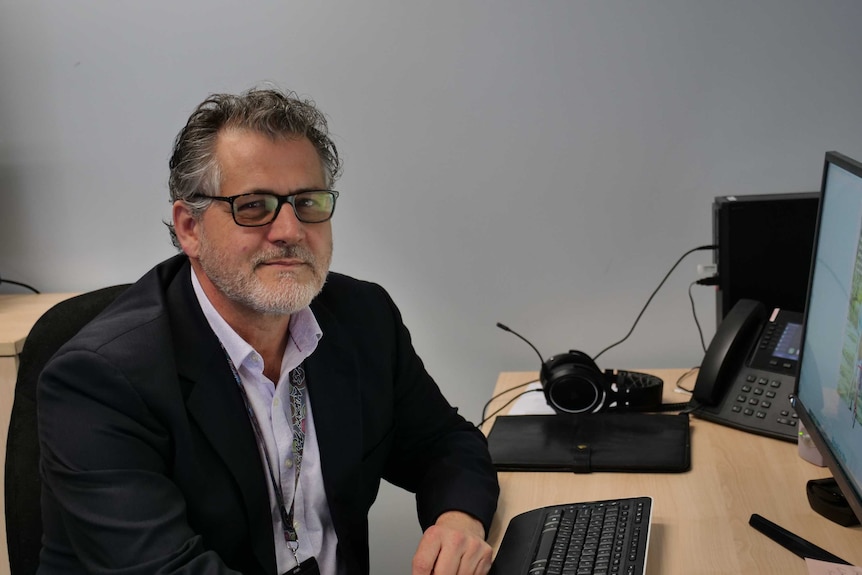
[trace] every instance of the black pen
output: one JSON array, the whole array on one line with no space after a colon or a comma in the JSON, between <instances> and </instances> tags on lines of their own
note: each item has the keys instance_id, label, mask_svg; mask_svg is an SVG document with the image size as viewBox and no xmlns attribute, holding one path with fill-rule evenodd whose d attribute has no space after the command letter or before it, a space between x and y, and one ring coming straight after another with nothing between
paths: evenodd
<instances>
[{"instance_id":1,"label":"black pen","mask_svg":"<svg viewBox=\"0 0 862 575\"><path fill-rule=\"evenodd\" d=\"M822 561L840 564L851 565L850 563L840 558L804 539L792 533L772 522L757 514L752 514L749 521L750 525L771 539L775 541L801 558L810 558Z\"/></svg>"}]
</instances>

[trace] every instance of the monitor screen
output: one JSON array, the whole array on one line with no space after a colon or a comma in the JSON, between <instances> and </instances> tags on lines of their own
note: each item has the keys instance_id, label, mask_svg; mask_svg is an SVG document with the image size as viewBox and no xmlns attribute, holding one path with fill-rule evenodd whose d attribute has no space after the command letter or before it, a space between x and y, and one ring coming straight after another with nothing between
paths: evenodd
<instances>
[{"instance_id":1,"label":"monitor screen","mask_svg":"<svg viewBox=\"0 0 862 575\"><path fill-rule=\"evenodd\" d=\"M818 220L802 337L797 388L797 412L833 474L835 479L857 517L862 518L862 164L834 152L826 153Z\"/></svg>"}]
</instances>

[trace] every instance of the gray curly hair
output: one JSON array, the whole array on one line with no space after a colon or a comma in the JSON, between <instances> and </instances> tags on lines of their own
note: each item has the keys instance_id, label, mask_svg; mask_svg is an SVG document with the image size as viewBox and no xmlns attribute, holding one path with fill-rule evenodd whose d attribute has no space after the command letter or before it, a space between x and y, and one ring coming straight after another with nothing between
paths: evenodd
<instances>
[{"instance_id":1,"label":"gray curly hair","mask_svg":"<svg viewBox=\"0 0 862 575\"><path fill-rule=\"evenodd\" d=\"M247 129L264 134L274 139L279 138L305 137L315 146L323 166L326 187L330 189L341 173L342 164L335 145L330 137L325 116L311 100L302 100L293 92L284 92L270 88L254 88L239 95L225 94L213 94L196 107L185 126L176 137L169 163L170 172L168 184L171 203L182 199L189 207L193 217L197 218L211 204L213 200L194 198L195 195L217 195L220 189L221 173L215 154L215 144L218 134L225 128ZM174 247L181 248L173 224L166 221Z\"/></svg>"}]
</instances>

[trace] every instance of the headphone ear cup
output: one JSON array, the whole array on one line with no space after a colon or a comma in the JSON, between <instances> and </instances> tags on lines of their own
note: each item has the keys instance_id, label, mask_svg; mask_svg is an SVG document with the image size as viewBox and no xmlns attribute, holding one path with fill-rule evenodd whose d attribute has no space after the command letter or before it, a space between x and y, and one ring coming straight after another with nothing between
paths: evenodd
<instances>
[{"instance_id":1,"label":"headphone ear cup","mask_svg":"<svg viewBox=\"0 0 862 575\"><path fill-rule=\"evenodd\" d=\"M593 360L583 352L572 350L567 353L552 357L546 363L541 378L543 389L548 403L557 413L579 413L600 411L606 404L607 392L605 378Z\"/></svg>"},{"instance_id":2,"label":"headphone ear cup","mask_svg":"<svg viewBox=\"0 0 862 575\"><path fill-rule=\"evenodd\" d=\"M593 372L601 377L602 373L598 366L590 356L583 352L578 350L570 350L563 356L566 357L572 362L582 366L586 369L593 371Z\"/></svg>"}]
</instances>

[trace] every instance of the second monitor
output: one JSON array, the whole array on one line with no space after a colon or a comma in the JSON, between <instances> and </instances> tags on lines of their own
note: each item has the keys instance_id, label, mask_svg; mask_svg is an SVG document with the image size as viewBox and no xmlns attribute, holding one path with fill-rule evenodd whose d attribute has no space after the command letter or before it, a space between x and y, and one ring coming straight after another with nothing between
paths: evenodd
<instances>
[{"instance_id":1,"label":"second monitor","mask_svg":"<svg viewBox=\"0 0 862 575\"><path fill-rule=\"evenodd\" d=\"M743 298L760 301L769 309L780 308L800 313L804 311L820 194L816 191L801 193L724 196L716 197L713 203L713 240L718 247L714 254L718 278L717 291L717 320L718 324L730 311L736 302Z\"/></svg>"}]
</instances>

